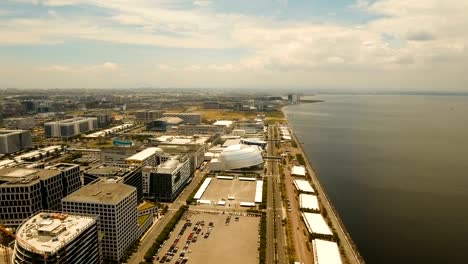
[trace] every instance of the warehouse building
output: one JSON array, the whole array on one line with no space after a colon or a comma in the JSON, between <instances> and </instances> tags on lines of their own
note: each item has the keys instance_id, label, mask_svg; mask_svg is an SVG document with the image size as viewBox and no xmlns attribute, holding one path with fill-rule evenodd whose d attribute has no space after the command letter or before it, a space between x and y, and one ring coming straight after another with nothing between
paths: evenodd
<instances>
[{"instance_id":1,"label":"warehouse building","mask_svg":"<svg viewBox=\"0 0 468 264\"><path fill-rule=\"evenodd\" d=\"M14 153L32 146L31 132L27 130L0 130L0 154L9 154Z\"/></svg>"},{"instance_id":2,"label":"warehouse building","mask_svg":"<svg viewBox=\"0 0 468 264\"><path fill-rule=\"evenodd\" d=\"M44 130L45 136L49 138L52 137L69 138L80 134L98 129L98 121L96 117L79 117L58 121L52 122L48 122L44 124Z\"/></svg>"}]
</instances>

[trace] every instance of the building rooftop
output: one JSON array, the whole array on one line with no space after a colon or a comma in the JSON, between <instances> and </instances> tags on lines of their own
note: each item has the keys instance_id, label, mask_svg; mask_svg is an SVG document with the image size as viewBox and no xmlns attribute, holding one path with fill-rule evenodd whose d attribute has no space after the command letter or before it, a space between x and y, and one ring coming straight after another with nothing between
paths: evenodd
<instances>
[{"instance_id":1,"label":"building rooftop","mask_svg":"<svg viewBox=\"0 0 468 264\"><path fill-rule=\"evenodd\" d=\"M55 170L30 169L23 168L4 168L0 170L0 184L18 185L27 184L43 179L44 180L55 176L60 174L60 172Z\"/></svg>"},{"instance_id":2,"label":"building rooftop","mask_svg":"<svg viewBox=\"0 0 468 264\"><path fill-rule=\"evenodd\" d=\"M178 117L163 117L158 119L157 120L157 121L161 121L165 122L169 124L179 124L183 122L183 119L182 119Z\"/></svg>"},{"instance_id":3,"label":"building rooftop","mask_svg":"<svg viewBox=\"0 0 468 264\"><path fill-rule=\"evenodd\" d=\"M118 204L122 200L133 192L136 192L136 188L122 183L109 182L105 181L98 181L98 182L91 184L85 186L64 198L61 201L68 202L97 203L100 204Z\"/></svg>"},{"instance_id":4,"label":"building rooftop","mask_svg":"<svg viewBox=\"0 0 468 264\"><path fill-rule=\"evenodd\" d=\"M12 130L0 129L0 136L12 135L25 132L29 131L27 130Z\"/></svg>"},{"instance_id":5,"label":"building rooftop","mask_svg":"<svg viewBox=\"0 0 468 264\"><path fill-rule=\"evenodd\" d=\"M115 176L122 177L135 170L138 167L132 166L124 166L126 167L103 164L102 164L95 167L91 168L86 171L87 174L89 174L102 177L108 177Z\"/></svg>"},{"instance_id":6,"label":"building rooftop","mask_svg":"<svg viewBox=\"0 0 468 264\"><path fill-rule=\"evenodd\" d=\"M52 255L70 242L76 237L97 221L93 217L89 216L70 214L48 213L39 213L29 219L20 226L16 234L17 240L16 240L22 247L27 248L36 253L43 254Z\"/></svg>"},{"instance_id":7,"label":"building rooftop","mask_svg":"<svg viewBox=\"0 0 468 264\"><path fill-rule=\"evenodd\" d=\"M158 152L162 152L163 151L159 148L155 147L151 147L139 152L132 156L126 159L127 160L138 161L142 161L153 155Z\"/></svg>"},{"instance_id":8,"label":"building rooftop","mask_svg":"<svg viewBox=\"0 0 468 264\"><path fill-rule=\"evenodd\" d=\"M73 118L67 119L56 121L44 123L47 124L63 124L70 123L78 121L90 120L94 119L97 120L97 118L95 117L77 117Z\"/></svg>"}]
</instances>

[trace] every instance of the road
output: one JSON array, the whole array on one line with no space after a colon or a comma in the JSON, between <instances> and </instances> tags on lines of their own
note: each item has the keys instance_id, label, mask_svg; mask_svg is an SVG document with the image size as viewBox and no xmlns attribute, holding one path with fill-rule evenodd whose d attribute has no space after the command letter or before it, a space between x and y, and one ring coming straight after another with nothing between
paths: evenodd
<instances>
[{"instance_id":1,"label":"road","mask_svg":"<svg viewBox=\"0 0 468 264\"><path fill-rule=\"evenodd\" d=\"M159 220L157 224L153 225L147 232L141 241L137 252L133 254L127 262L127 263L132 264L137 264L143 261L144 256L155 240L156 238L162 231L175 213L181 206L186 204L186 200L204 176L206 172L201 172L197 171L192 181L179 196L169 207L168 212Z\"/></svg>"},{"instance_id":2,"label":"road","mask_svg":"<svg viewBox=\"0 0 468 264\"><path fill-rule=\"evenodd\" d=\"M281 196L279 168L278 160L269 159L267 162L267 170L266 175L269 177L267 189L267 237L266 260L266 264L275 263L286 264L286 242L284 228L282 224L283 207L282 205ZM267 149L267 156L273 156L277 155L276 146L275 141L269 141ZM270 125L268 128L268 140L277 140L278 133L273 132L277 129L276 126Z\"/></svg>"}]
</instances>

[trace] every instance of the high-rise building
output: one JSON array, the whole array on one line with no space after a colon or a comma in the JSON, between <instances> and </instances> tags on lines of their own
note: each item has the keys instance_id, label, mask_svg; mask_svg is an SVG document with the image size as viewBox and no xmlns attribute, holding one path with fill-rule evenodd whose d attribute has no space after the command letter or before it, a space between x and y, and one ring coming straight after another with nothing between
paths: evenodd
<instances>
[{"instance_id":1,"label":"high-rise building","mask_svg":"<svg viewBox=\"0 0 468 264\"><path fill-rule=\"evenodd\" d=\"M93 117L80 117L76 118L66 119L61 121L49 122L44 124L44 131L46 137L58 137L67 138L71 137L87 132L92 131L98 128L98 123L97 118Z\"/></svg>"},{"instance_id":2,"label":"high-rise building","mask_svg":"<svg viewBox=\"0 0 468 264\"><path fill-rule=\"evenodd\" d=\"M61 204L61 200L63 197L63 186L61 172L56 170L29 169L21 168L5 168L0 170L0 224L7 226L17 226L30 216L42 210L60 210Z\"/></svg>"},{"instance_id":3,"label":"high-rise building","mask_svg":"<svg viewBox=\"0 0 468 264\"><path fill-rule=\"evenodd\" d=\"M137 214L137 191L135 187L124 184L106 180L87 185L63 199L62 204L63 211L66 213L89 214L98 216L99 230L102 235L101 246L102 256L104 260L120 261L127 250L138 237Z\"/></svg>"},{"instance_id":4,"label":"high-rise building","mask_svg":"<svg viewBox=\"0 0 468 264\"><path fill-rule=\"evenodd\" d=\"M170 202L174 201L186 185L191 174L190 167L190 161L187 159L183 161L178 160L178 156L173 158L155 167L143 167L143 189L144 197L159 201Z\"/></svg>"},{"instance_id":5,"label":"high-rise building","mask_svg":"<svg viewBox=\"0 0 468 264\"><path fill-rule=\"evenodd\" d=\"M293 94L288 94L288 102L291 103L295 104L299 102L299 95L295 93L291 93Z\"/></svg>"},{"instance_id":6,"label":"high-rise building","mask_svg":"<svg viewBox=\"0 0 468 264\"><path fill-rule=\"evenodd\" d=\"M9 154L28 148L32 146L31 132L27 130L0 130L0 154Z\"/></svg>"},{"instance_id":7,"label":"high-rise building","mask_svg":"<svg viewBox=\"0 0 468 264\"><path fill-rule=\"evenodd\" d=\"M176 117L181 118L184 122L186 124L198 125L201 124L202 118L201 119L201 114L197 113L163 113L162 116L165 117Z\"/></svg>"},{"instance_id":8,"label":"high-rise building","mask_svg":"<svg viewBox=\"0 0 468 264\"><path fill-rule=\"evenodd\" d=\"M135 187L137 190L137 199L139 200L143 198L142 167L138 165L123 165L117 166L109 164L101 164L89 169L84 172L84 184L87 185L100 180L113 179L119 182Z\"/></svg>"},{"instance_id":9,"label":"high-rise building","mask_svg":"<svg viewBox=\"0 0 468 264\"><path fill-rule=\"evenodd\" d=\"M64 197L70 194L79 189L82 185L82 183L80 177L80 166L75 164L59 163L60 164L55 164L51 166L46 167L45 169L52 170L57 170L61 172L63 191L63 197Z\"/></svg>"},{"instance_id":10,"label":"high-rise building","mask_svg":"<svg viewBox=\"0 0 468 264\"><path fill-rule=\"evenodd\" d=\"M26 117L21 117L11 118L7 118L3 120L4 126L8 129L17 129L28 130L33 128L35 124L35 120L34 117L30 116Z\"/></svg>"},{"instance_id":11,"label":"high-rise building","mask_svg":"<svg viewBox=\"0 0 468 264\"><path fill-rule=\"evenodd\" d=\"M70 214L44 212L34 215L22 224L17 230L13 260L14 264L24 264L45 263L49 264L70 263L76 263L99 264L101 261L98 237L98 227L95 217L86 215Z\"/></svg>"}]
</instances>

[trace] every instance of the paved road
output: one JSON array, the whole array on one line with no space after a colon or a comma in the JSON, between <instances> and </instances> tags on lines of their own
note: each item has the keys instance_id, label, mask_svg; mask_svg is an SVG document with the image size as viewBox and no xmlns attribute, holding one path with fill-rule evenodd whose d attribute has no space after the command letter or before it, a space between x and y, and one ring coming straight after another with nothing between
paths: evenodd
<instances>
[{"instance_id":1,"label":"paved road","mask_svg":"<svg viewBox=\"0 0 468 264\"><path fill-rule=\"evenodd\" d=\"M282 221L283 207L281 202L280 181L279 175L278 160L267 160L267 177L269 177L267 189L267 238L266 263L275 263L286 264L286 243ZM273 156L277 155L276 150L276 146L274 141L270 141L268 145L267 154L269 156ZM278 129L273 125L268 126L268 140L276 139L278 133L273 132Z\"/></svg>"},{"instance_id":2,"label":"paved road","mask_svg":"<svg viewBox=\"0 0 468 264\"><path fill-rule=\"evenodd\" d=\"M137 264L143 261L144 256L155 240L156 238L162 231L175 213L182 205L186 204L186 200L188 197L197 186L205 174L204 172L199 172L197 171L192 181L179 196L169 207L168 212L159 220L157 224L152 226L147 232L147 235L140 241L140 245L137 252L131 256L127 263L132 264Z\"/></svg>"}]
</instances>

